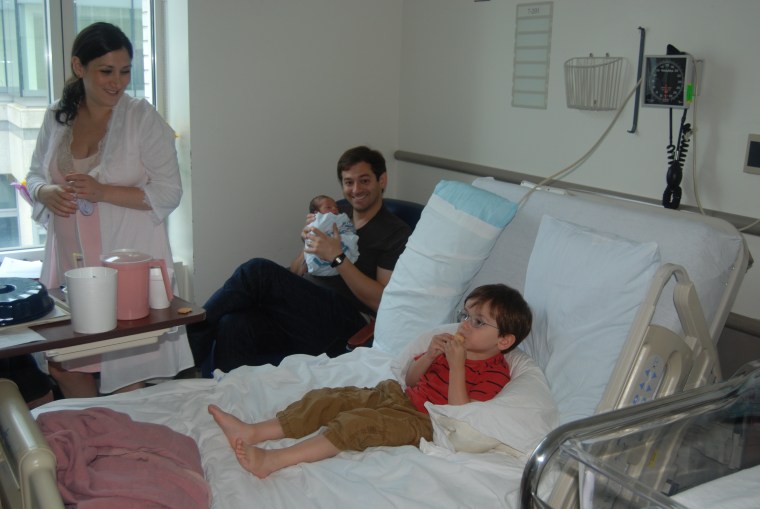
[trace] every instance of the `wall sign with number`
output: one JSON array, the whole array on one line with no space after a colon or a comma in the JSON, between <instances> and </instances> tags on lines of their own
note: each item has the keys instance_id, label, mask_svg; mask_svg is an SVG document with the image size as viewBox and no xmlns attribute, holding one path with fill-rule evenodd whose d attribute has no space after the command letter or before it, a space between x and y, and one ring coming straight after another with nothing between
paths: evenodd
<instances>
[{"instance_id":1,"label":"wall sign with number","mask_svg":"<svg viewBox=\"0 0 760 509\"><path fill-rule=\"evenodd\" d=\"M546 109L547 105L550 49L552 24L553 2L537 2L539 3L517 4L513 73L512 106L521 107Z\"/></svg>"}]
</instances>

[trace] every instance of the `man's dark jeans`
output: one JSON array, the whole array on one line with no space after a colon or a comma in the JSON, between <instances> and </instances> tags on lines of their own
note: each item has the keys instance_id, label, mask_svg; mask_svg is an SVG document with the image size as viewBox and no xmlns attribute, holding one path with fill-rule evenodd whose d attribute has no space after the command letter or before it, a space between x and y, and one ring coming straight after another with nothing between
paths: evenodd
<instances>
[{"instance_id":1,"label":"man's dark jeans","mask_svg":"<svg viewBox=\"0 0 760 509\"><path fill-rule=\"evenodd\" d=\"M366 324L365 320L349 299L329 289L318 286L270 260L255 258L239 266L222 287L213 294L205 304L206 320L186 327L196 365L200 366L213 350L215 367L226 372L242 365L278 364L283 357L297 353L316 355L325 353L333 357L345 352L346 340Z\"/></svg>"}]
</instances>

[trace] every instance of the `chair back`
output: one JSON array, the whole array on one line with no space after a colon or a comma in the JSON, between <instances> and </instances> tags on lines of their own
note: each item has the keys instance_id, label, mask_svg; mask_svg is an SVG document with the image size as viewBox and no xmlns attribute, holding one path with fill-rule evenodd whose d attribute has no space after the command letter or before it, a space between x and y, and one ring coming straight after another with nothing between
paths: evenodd
<instances>
[{"instance_id":1,"label":"chair back","mask_svg":"<svg viewBox=\"0 0 760 509\"><path fill-rule=\"evenodd\" d=\"M388 211L394 214L408 224L413 231L420 218L424 205L417 203L405 200L389 198L383 198L383 202ZM337 202L340 210L344 210L349 205L346 199L341 199Z\"/></svg>"}]
</instances>

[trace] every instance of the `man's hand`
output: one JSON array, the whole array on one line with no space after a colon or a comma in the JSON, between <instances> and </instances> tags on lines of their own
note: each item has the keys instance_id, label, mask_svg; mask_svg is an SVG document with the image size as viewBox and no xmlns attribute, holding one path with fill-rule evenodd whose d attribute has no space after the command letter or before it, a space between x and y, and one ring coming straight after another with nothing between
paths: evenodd
<instances>
[{"instance_id":1,"label":"man's hand","mask_svg":"<svg viewBox=\"0 0 760 509\"><path fill-rule=\"evenodd\" d=\"M337 225L333 223L333 237L329 236L317 228L313 227L308 227L304 230L305 234L305 252L312 254L325 261L331 261L336 257L342 253L341 237Z\"/></svg>"}]
</instances>

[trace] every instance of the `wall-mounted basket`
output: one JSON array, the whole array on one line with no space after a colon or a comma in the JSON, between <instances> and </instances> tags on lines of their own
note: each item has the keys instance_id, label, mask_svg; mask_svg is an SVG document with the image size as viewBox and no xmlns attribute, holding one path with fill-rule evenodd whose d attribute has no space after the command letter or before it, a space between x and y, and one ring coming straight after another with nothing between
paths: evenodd
<instances>
[{"instance_id":1,"label":"wall-mounted basket","mask_svg":"<svg viewBox=\"0 0 760 509\"><path fill-rule=\"evenodd\" d=\"M623 62L623 57L597 57L591 56L568 59L564 64L567 107L588 110L614 110L618 108Z\"/></svg>"}]
</instances>

